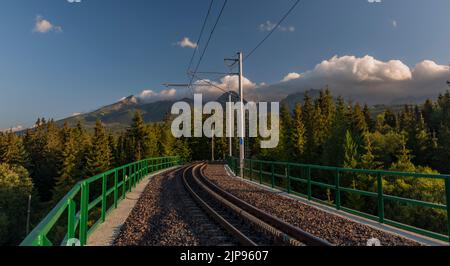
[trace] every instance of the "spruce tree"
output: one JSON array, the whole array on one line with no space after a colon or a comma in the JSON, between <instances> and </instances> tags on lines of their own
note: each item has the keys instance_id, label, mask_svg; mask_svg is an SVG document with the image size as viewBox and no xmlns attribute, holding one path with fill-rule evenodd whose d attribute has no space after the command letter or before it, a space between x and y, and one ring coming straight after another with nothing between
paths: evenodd
<instances>
[{"instance_id":1,"label":"spruce tree","mask_svg":"<svg viewBox=\"0 0 450 266\"><path fill-rule=\"evenodd\" d=\"M111 165L111 153L108 140L108 136L100 120L97 120L95 128L95 132L92 140L92 144L89 150L87 158L87 163L86 172L88 176L94 176L101 173L105 172L109 170Z\"/></svg>"},{"instance_id":2,"label":"spruce tree","mask_svg":"<svg viewBox=\"0 0 450 266\"><path fill-rule=\"evenodd\" d=\"M335 166L342 167L344 163L344 144L346 133L348 129L347 109L345 102L342 97L338 97L337 103L336 114L332 126L331 130L331 134L324 146L324 151L322 159L322 163L325 165Z\"/></svg>"},{"instance_id":3,"label":"spruce tree","mask_svg":"<svg viewBox=\"0 0 450 266\"><path fill-rule=\"evenodd\" d=\"M344 167L347 168L356 168L358 164L358 146L356 142L353 139L351 132L348 129L345 136L344 149Z\"/></svg>"},{"instance_id":4,"label":"spruce tree","mask_svg":"<svg viewBox=\"0 0 450 266\"><path fill-rule=\"evenodd\" d=\"M289 110L287 105L283 105L280 111L280 139L279 144L276 150L276 156L282 160L287 160L293 157L293 147L291 141L292 124L293 124L292 118Z\"/></svg>"},{"instance_id":5,"label":"spruce tree","mask_svg":"<svg viewBox=\"0 0 450 266\"><path fill-rule=\"evenodd\" d=\"M33 184L26 169L21 166L0 163L0 246L7 245L17 245L26 235L25 229L27 212L27 204L29 195L33 195ZM35 199L36 202L39 199Z\"/></svg>"},{"instance_id":6,"label":"spruce tree","mask_svg":"<svg viewBox=\"0 0 450 266\"><path fill-rule=\"evenodd\" d=\"M62 167L60 172L60 176L57 178L56 183L54 190L53 198L54 202L58 202L68 191L70 191L79 178L79 173L78 173L80 161L79 160L79 150L73 133L69 131L66 137L62 154L63 160Z\"/></svg>"},{"instance_id":7,"label":"spruce tree","mask_svg":"<svg viewBox=\"0 0 450 266\"><path fill-rule=\"evenodd\" d=\"M359 163L358 156L358 147L357 143L353 140L351 132L348 129L345 136L344 149L344 168L349 168L353 169L357 167ZM348 197L349 206L359 211L363 205L363 203L359 194L352 193L346 197ZM350 185L353 189L362 189L358 186L357 177L356 173L347 175L352 178Z\"/></svg>"},{"instance_id":8,"label":"spruce tree","mask_svg":"<svg viewBox=\"0 0 450 266\"><path fill-rule=\"evenodd\" d=\"M20 165L26 167L28 164L28 158L27 153L24 147L22 139L18 135L10 131L5 134L0 132L0 163L5 163L15 165Z\"/></svg>"},{"instance_id":9,"label":"spruce tree","mask_svg":"<svg viewBox=\"0 0 450 266\"><path fill-rule=\"evenodd\" d=\"M300 103L295 106L293 123L292 138L291 142L293 143L294 157L295 160L301 162L304 160L302 157L304 155L306 142L305 139L305 127L303 122L303 118L302 107Z\"/></svg>"},{"instance_id":10,"label":"spruce tree","mask_svg":"<svg viewBox=\"0 0 450 266\"><path fill-rule=\"evenodd\" d=\"M375 126L375 122L373 121L370 109L368 105L366 104L365 104L363 109L363 113L365 118L365 121L367 125L369 131L373 131Z\"/></svg>"},{"instance_id":11,"label":"spruce tree","mask_svg":"<svg viewBox=\"0 0 450 266\"><path fill-rule=\"evenodd\" d=\"M312 101L312 100L308 94L309 93L305 93L304 100L303 112L303 116L304 124L306 132L305 137L306 137L305 154L305 159L307 163L312 163L316 162L317 155L317 151L316 149L317 145L316 138L316 133L315 129L317 124L316 118L317 118L316 114L316 110Z\"/></svg>"}]
</instances>

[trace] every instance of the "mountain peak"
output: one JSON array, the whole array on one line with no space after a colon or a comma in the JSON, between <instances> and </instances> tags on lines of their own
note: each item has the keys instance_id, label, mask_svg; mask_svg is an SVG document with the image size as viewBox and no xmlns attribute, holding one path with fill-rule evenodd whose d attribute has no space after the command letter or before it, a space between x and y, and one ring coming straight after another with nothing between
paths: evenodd
<instances>
[{"instance_id":1,"label":"mountain peak","mask_svg":"<svg viewBox=\"0 0 450 266\"><path fill-rule=\"evenodd\" d=\"M127 97L122 99L120 102L126 104L137 104L139 101L137 97L133 95L131 95Z\"/></svg>"}]
</instances>

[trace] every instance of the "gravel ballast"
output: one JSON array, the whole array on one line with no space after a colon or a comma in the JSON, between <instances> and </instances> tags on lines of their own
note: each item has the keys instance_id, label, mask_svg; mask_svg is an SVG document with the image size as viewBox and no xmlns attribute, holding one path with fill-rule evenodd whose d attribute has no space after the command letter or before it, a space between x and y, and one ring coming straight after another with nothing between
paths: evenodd
<instances>
[{"instance_id":1,"label":"gravel ballast","mask_svg":"<svg viewBox=\"0 0 450 266\"><path fill-rule=\"evenodd\" d=\"M226 191L256 207L308 232L318 237L328 241L334 245L343 246L366 246L369 239L375 238L380 240L382 246L418 246L420 244L411 240L373 228L367 225L361 224L346 218L326 212L317 208L307 205L297 200L285 197L261 188L257 186L229 176L226 171L224 165L212 164L205 169L204 174L214 183Z\"/></svg>"}]
</instances>

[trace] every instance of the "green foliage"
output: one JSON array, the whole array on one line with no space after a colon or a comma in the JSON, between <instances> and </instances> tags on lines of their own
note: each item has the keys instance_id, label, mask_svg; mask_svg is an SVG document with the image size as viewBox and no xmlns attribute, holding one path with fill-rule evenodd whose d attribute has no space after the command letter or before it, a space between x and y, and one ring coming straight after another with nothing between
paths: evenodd
<instances>
[{"instance_id":1,"label":"green foliage","mask_svg":"<svg viewBox=\"0 0 450 266\"><path fill-rule=\"evenodd\" d=\"M0 132L0 163L4 163L16 165L24 165L28 160L26 151L23 144L23 140L13 132L8 132L5 134Z\"/></svg>"},{"instance_id":2,"label":"green foliage","mask_svg":"<svg viewBox=\"0 0 450 266\"><path fill-rule=\"evenodd\" d=\"M20 166L15 166L3 163L1 163L0 166L0 245L7 245L16 243L25 237L26 220L28 200L29 195L33 194L33 184L26 169Z\"/></svg>"},{"instance_id":3,"label":"green foliage","mask_svg":"<svg viewBox=\"0 0 450 266\"><path fill-rule=\"evenodd\" d=\"M358 164L358 148L357 144L353 139L351 134L349 130L348 132L347 130L344 145L344 168L356 168Z\"/></svg>"},{"instance_id":4,"label":"green foliage","mask_svg":"<svg viewBox=\"0 0 450 266\"><path fill-rule=\"evenodd\" d=\"M293 145L293 157L296 158L302 158L304 154L306 141L305 140L305 125L304 127L302 108L300 104L297 104L294 111L293 126L292 132L291 141Z\"/></svg>"},{"instance_id":5,"label":"green foliage","mask_svg":"<svg viewBox=\"0 0 450 266\"><path fill-rule=\"evenodd\" d=\"M251 153L264 160L283 160L306 163L351 168L392 170L408 172L437 173L450 173L450 92L440 95L437 101L428 100L421 106L405 106L397 112L387 109L373 118L370 107L345 102L340 96L335 102L328 91L322 91L314 102L306 92L303 106L297 105L293 114L283 108L281 114L281 131L280 146L273 150L258 150ZM431 180L422 178L401 178L385 177L385 194L445 204L445 189L442 181ZM388 202L386 208L386 217L435 231L445 233L445 225L446 215L444 211L429 209L420 209L402 204L395 205ZM341 181L343 186L356 189L375 192L377 187L377 181L375 176L359 174L346 174ZM343 202L347 207L375 214L377 209L376 203L363 196L343 192ZM332 185L333 177L321 172L315 177ZM322 191L320 197L331 201L330 192ZM427 219L421 213L428 214ZM290 137L290 144L285 140Z\"/></svg>"},{"instance_id":6,"label":"green foliage","mask_svg":"<svg viewBox=\"0 0 450 266\"><path fill-rule=\"evenodd\" d=\"M101 173L109 170L111 165L111 153L108 138L105 129L99 119L96 124L95 131L92 141L92 144L87 155L87 159L86 172L87 176L94 176Z\"/></svg>"}]
</instances>

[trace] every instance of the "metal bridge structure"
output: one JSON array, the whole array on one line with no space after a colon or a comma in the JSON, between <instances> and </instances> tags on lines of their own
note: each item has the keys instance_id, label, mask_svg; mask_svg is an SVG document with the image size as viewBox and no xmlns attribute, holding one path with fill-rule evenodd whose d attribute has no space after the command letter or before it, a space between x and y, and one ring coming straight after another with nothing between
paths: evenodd
<instances>
[{"instance_id":1,"label":"metal bridge structure","mask_svg":"<svg viewBox=\"0 0 450 266\"><path fill-rule=\"evenodd\" d=\"M322 246L333 245L329 241L322 239L248 203L210 181L206 175L206 162L183 163L179 157L148 158L147 159L119 167L77 183L73 188L49 213L22 242L20 246L88 245L89 239L98 228L109 222L107 218L143 181L157 175L165 174L179 177L180 187L184 187L190 196L181 199L195 217L200 216L201 222L211 219L210 224L201 225L216 233L219 244L254 245L318 245ZM334 209L339 215L345 213L381 225L399 229L405 232L436 241L442 244L449 243L450 221L450 176L360 169L350 169L283 162L275 162L246 159L242 169L239 158L228 157L223 168L230 173L230 177L269 190L273 193L281 193L322 208ZM440 180L446 188L441 202L432 202L386 194L386 181L403 178ZM445 214L447 232L436 232L405 223L386 216L385 206L393 203L422 208L436 209ZM356 210L346 206L345 195L356 195L370 199L374 202L373 207L366 210ZM343 180L360 176L370 177L374 184L373 190L362 190L345 186ZM243 224L249 224L258 229L240 228Z\"/></svg>"}]
</instances>

